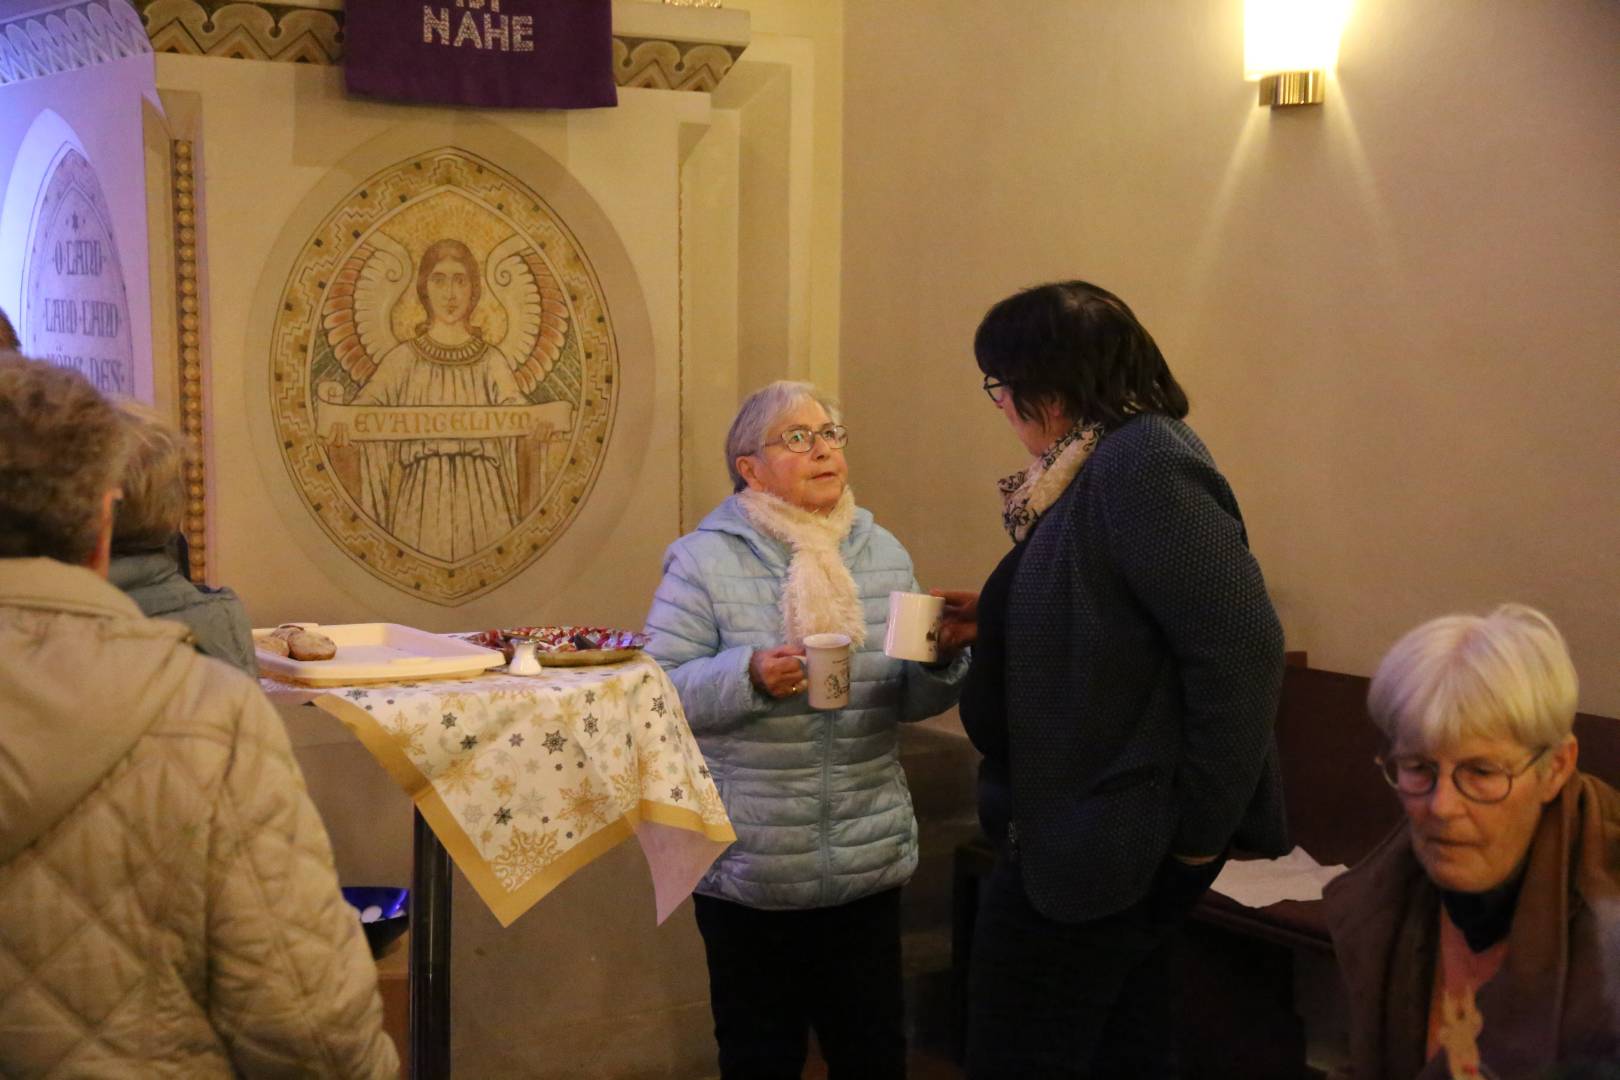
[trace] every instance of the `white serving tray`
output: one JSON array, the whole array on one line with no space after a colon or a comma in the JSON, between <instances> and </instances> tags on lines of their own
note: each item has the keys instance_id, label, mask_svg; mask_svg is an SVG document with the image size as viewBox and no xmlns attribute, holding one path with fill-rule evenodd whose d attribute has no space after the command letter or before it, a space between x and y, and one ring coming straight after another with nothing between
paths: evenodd
<instances>
[{"instance_id":1,"label":"white serving tray","mask_svg":"<svg viewBox=\"0 0 1620 1080\"><path fill-rule=\"evenodd\" d=\"M332 659L319 661L299 661L256 648L257 661L261 674L278 680L312 686L333 686L375 682L394 682L470 675L505 663L502 653L448 636L443 636L403 625L388 623L321 625L304 623L299 625L322 633L333 641L337 651ZM255 641L273 632L274 628L253 630Z\"/></svg>"}]
</instances>

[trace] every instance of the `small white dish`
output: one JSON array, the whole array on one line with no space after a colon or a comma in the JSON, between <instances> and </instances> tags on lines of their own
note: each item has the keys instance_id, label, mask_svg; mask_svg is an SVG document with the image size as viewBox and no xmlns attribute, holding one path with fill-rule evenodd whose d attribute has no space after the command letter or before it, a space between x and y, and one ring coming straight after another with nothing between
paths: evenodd
<instances>
[{"instance_id":1,"label":"small white dish","mask_svg":"<svg viewBox=\"0 0 1620 1080\"><path fill-rule=\"evenodd\" d=\"M509 674L520 675L538 675L543 671L536 654L535 642L528 640L518 639L513 641L513 656L506 666L506 670Z\"/></svg>"}]
</instances>

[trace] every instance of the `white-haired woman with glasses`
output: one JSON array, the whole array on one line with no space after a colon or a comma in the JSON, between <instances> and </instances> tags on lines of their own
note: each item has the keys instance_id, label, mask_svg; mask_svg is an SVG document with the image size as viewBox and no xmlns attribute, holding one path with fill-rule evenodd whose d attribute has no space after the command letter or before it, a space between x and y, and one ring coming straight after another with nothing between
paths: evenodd
<instances>
[{"instance_id":1,"label":"white-haired woman with glasses","mask_svg":"<svg viewBox=\"0 0 1620 1080\"><path fill-rule=\"evenodd\" d=\"M888 593L917 590L910 557L898 541L853 502L843 450L848 438L834 402L809 384L783 381L764 387L745 400L730 428L724 452L735 492L668 550L647 624L650 652L670 673L739 838L695 890L696 918L706 949L722 1077L799 1077L812 1028L833 1076L901 1077L906 1069L900 970L899 890L917 865L917 828L897 749L897 724L941 713L955 702L966 663L961 656L935 667L890 659L881 652ZM808 634L845 633L853 643L849 706L835 711L813 711L807 701L802 642Z\"/></svg>"},{"instance_id":2,"label":"white-haired woman with glasses","mask_svg":"<svg viewBox=\"0 0 1620 1080\"><path fill-rule=\"evenodd\" d=\"M1620 963L1620 792L1579 770L1573 726L1578 682L1562 638L1545 614L1510 603L1483 617L1455 615L1432 620L1403 636L1384 657L1371 684L1368 710L1388 742L1377 763L1406 813L1407 822L1326 891L1328 918L1339 963L1349 990L1354 1068L1356 1077L1509 1077L1555 1075L1549 1069L1620 1060L1620 1000L1615 1000L1614 967Z\"/></svg>"}]
</instances>

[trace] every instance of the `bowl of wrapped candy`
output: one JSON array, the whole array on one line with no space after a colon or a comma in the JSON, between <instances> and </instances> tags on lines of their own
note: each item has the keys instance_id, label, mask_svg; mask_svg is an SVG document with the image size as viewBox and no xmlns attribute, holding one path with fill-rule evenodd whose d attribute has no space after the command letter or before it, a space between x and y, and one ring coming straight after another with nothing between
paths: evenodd
<instances>
[{"instance_id":1,"label":"bowl of wrapped candy","mask_svg":"<svg viewBox=\"0 0 1620 1080\"><path fill-rule=\"evenodd\" d=\"M466 640L485 647L501 651L511 661L516 640L533 641L538 660L543 666L558 667L585 666L617 663L630 659L646 645L649 638L642 632L601 627L579 626L520 626L469 635Z\"/></svg>"}]
</instances>

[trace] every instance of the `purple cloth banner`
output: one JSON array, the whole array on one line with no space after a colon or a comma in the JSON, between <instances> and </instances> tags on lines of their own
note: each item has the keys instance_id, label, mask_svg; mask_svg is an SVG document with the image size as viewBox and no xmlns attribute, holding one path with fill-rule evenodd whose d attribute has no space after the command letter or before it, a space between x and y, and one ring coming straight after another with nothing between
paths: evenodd
<instances>
[{"instance_id":1,"label":"purple cloth banner","mask_svg":"<svg viewBox=\"0 0 1620 1080\"><path fill-rule=\"evenodd\" d=\"M617 105L612 56L611 0L347 0L344 31L346 84L350 93L401 101L472 106L568 109Z\"/></svg>"}]
</instances>

